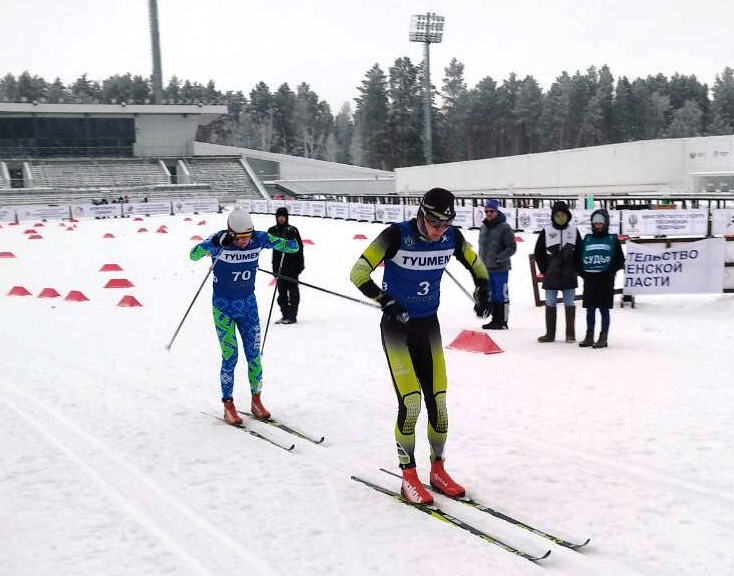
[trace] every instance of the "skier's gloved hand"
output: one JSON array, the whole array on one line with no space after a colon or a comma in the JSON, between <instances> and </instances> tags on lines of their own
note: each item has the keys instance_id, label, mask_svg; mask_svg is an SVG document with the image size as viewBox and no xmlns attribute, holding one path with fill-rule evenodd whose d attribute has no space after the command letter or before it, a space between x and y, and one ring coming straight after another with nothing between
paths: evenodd
<instances>
[{"instance_id":1,"label":"skier's gloved hand","mask_svg":"<svg viewBox=\"0 0 734 576\"><path fill-rule=\"evenodd\" d=\"M225 247L230 245L234 242L235 238L234 234L229 231L223 231L215 235L212 239L212 244L215 246L221 246Z\"/></svg>"},{"instance_id":2,"label":"skier's gloved hand","mask_svg":"<svg viewBox=\"0 0 734 576\"><path fill-rule=\"evenodd\" d=\"M409 320L409 315L403 306L399 303L389 294L385 292L375 299L380 305L383 312L401 324L406 324Z\"/></svg>"},{"instance_id":3,"label":"skier's gloved hand","mask_svg":"<svg viewBox=\"0 0 734 576\"><path fill-rule=\"evenodd\" d=\"M474 302L475 300L474 310L476 315L481 318L487 318L491 313L491 305L489 301L489 289L486 283L482 283L475 288L474 295Z\"/></svg>"}]
</instances>

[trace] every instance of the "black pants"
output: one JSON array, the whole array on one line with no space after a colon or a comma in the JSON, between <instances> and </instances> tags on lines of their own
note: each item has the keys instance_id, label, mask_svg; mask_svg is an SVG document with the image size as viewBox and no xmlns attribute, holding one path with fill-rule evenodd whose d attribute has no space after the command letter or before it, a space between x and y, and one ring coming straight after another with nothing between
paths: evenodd
<instances>
[{"instance_id":1,"label":"black pants","mask_svg":"<svg viewBox=\"0 0 734 576\"><path fill-rule=\"evenodd\" d=\"M293 320L297 319L298 308L300 300L299 284L297 283L282 279L278 279L277 284L278 295L277 302L281 310L283 318ZM293 279L297 280L298 276L292 276Z\"/></svg>"}]
</instances>

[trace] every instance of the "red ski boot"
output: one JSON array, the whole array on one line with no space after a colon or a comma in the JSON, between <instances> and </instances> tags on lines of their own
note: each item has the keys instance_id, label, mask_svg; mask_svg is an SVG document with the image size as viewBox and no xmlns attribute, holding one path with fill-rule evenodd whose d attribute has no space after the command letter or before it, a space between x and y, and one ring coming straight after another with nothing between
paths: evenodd
<instances>
[{"instance_id":1,"label":"red ski boot","mask_svg":"<svg viewBox=\"0 0 734 576\"><path fill-rule=\"evenodd\" d=\"M465 495L465 489L453 480L444 469L444 461L440 459L431 462L430 483L432 487L449 497L460 497Z\"/></svg>"},{"instance_id":2,"label":"red ski boot","mask_svg":"<svg viewBox=\"0 0 734 576\"><path fill-rule=\"evenodd\" d=\"M420 504L432 504L433 498L429 492L424 487L418 477L416 467L403 469L401 492L402 496L409 502Z\"/></svg>"},{"instance_id":3,"label":"red ski boot","mask_svg":"<svg viewBox=\"0 0 734 576\"><path fill-rule=\"evenodd\" d=\"M260 393L256 394L252 394L251 409L252 414L257 418L262 420L266 420L270 419L271 415L270 413L263 405L260 398Z\"/></svg>"},{"instance_id":4,"label":"red ski boot","mask_svg":"<svg viewBox=\"0 0 734 576\"><path fill-rule=\"evenodd\" d=\"M223 401L224 411L223 417L226 423L232 425L238 425L242 424L243 420L239 415L235 406L232 399L228 399Z\"/></svg>"}]
</instances>

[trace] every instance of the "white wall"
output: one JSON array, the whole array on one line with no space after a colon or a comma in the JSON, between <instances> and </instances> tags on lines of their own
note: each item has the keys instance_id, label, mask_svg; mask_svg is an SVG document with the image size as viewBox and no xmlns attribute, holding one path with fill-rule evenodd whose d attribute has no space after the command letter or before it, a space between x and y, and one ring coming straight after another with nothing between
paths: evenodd
<instances>
[{"instance_id":1,"label":"white wall","mask_svg":"<svg viewBox=\"0 0 734 576\"><path fill-rule=\"evenodd\" d=\"M146 114L136 118L136 142L134 146L134 153L135 157L188 156L193 156L193 142L195 138L200 118L196 115L192 114L170 115L150 115Z\"/></svg>"},{"instance_id":2,"label":"white wall","mask_svg":"<svg viewBox=\"0 0 734 576\"><path fill-rule=\"evenodd\" d=\"M647 191L670 192L692 191L694 183L691 173L699 171L734 171L734 136L717 136L700 138L652 140L518 156L396 169L396 190L400 193L419 193L435 186L445 187L458 193L482 193L503 192L510 193L643 192Z\"/></svg>"}]
</instances>

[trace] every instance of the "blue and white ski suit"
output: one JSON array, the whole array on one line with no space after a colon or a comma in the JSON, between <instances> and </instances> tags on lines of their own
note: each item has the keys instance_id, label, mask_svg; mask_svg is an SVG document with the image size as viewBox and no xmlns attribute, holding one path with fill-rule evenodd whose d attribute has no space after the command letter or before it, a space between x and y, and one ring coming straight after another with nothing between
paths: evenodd
<instances>
[{"instance_id":1,"label":"blue and white ski suit","mask_svg":"<svg viewBox=\"0 0 734 576\"><path fill-rule=\"evenodd\" d=\"M213 317L222 355L220 374L222 401L232 398L234 383L234 372L238 357L238 347L235 326L240 333L247 362L247 376L252 394L259 394L262 386L262 369L260 353L260 326L256 296L254 292L259 255L262 249L269 248L289 253L297 252L298 248L296 241L279 238L260 231L254 231L249 243L241 249L234 244L224 247L213 244L212 239L226 231L220 231L193 247L190 252L191 260L197 261L208 254L217 260L213 268Z\"/></svg>"}]
</instances>

